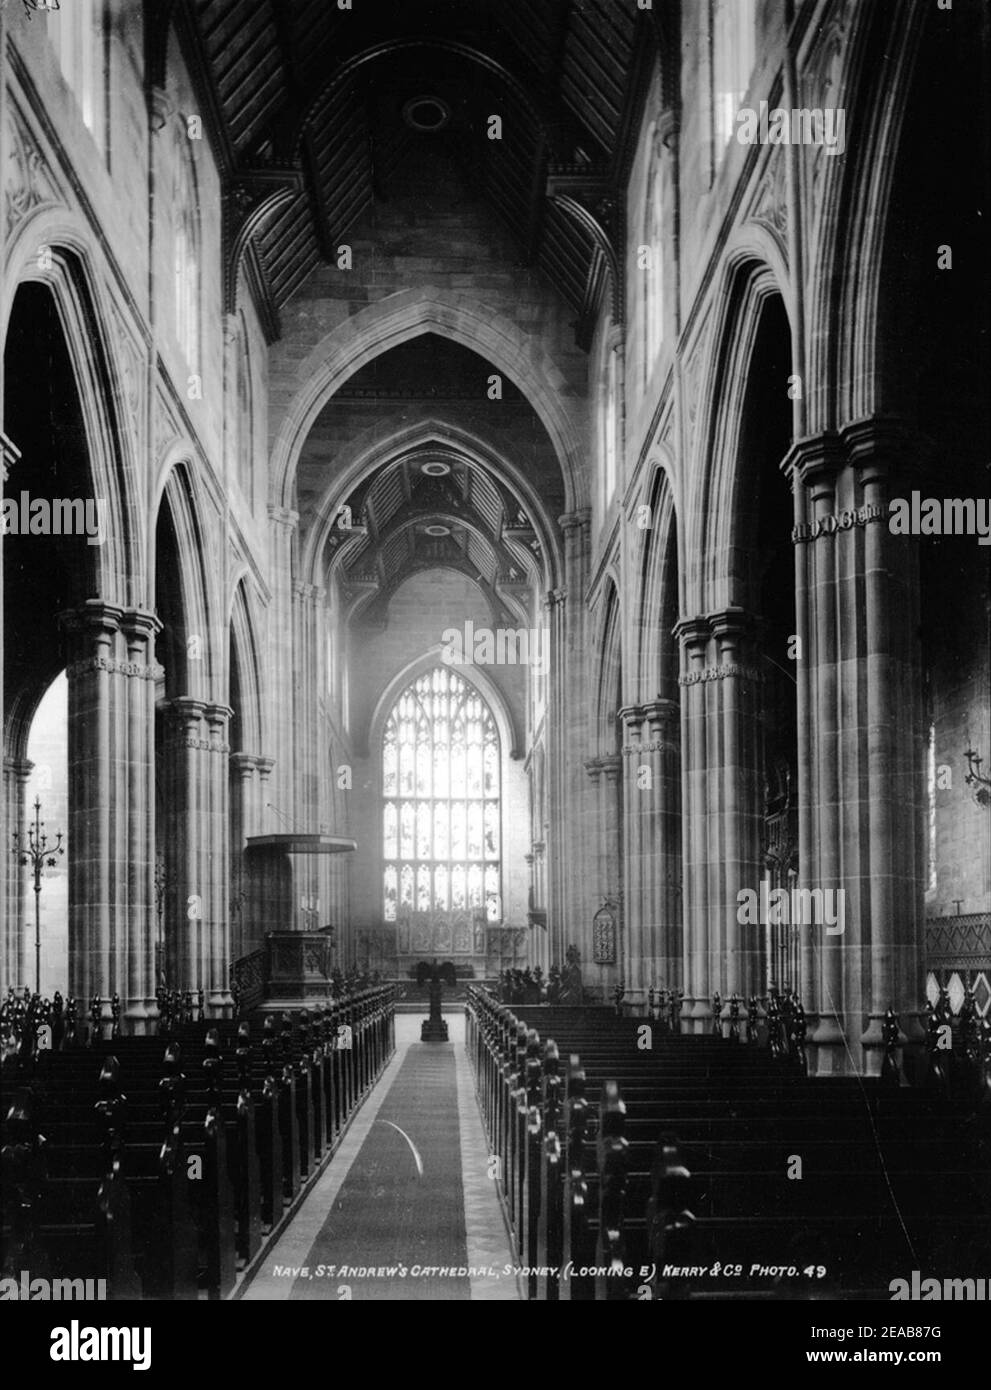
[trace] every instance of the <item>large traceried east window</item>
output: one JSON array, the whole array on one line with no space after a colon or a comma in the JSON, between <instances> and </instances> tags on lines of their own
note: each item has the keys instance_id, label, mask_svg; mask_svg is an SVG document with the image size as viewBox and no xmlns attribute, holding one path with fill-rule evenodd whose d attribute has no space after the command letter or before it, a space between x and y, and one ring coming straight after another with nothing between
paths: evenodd
<instances>
[{"instance_id":1,"label":"large traceried east window","mask_svg":"<svg viewBox=\"0 0 991 1390\"><path fill-rule=\"evenodd\" d=\"M488 921L501 920L500 855L500 748L497 728L489 707L472 685L450 669L439 667L420 676L402 693L387 720L383 737L383 774L384 918L390 922L417 912L485 912Z\"/></svg>"}]
</instances>

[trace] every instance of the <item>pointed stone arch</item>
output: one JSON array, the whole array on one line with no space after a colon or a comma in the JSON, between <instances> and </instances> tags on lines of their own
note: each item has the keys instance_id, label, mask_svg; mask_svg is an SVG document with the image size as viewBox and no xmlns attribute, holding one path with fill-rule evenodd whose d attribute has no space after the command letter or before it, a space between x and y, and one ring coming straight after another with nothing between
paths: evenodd
<instances>
[{"instance_id":1,"label":"pointed stone arch","mask_svg":"<svg viewBox=\"0 0 991 1390\"><path fill-rule=\"evenodd\" d=\"M630 674L629 688L640 702L656 699L672 673L666 669L664 648L676 646L672 630L680 611L680 586L679 523L668 457L658 457L649 468L639 504L650 508L650 527L638 533L642 538L638 561L636 606L631 618L630 648L634 667ZM663 615L673 610L674 620L666 630L662 627ZM674 594L669 592L673 562ZM676 662L672 678L677 682Z\"/></svg>"},{"instance_id":2,"label":"pointed stone arch","mask_svg":"<svg viewBox=\"0 0 991 1390\"><path fill-rule=\"evenodd\" d=\"M339 508L362 481L404 454L435 445L456 452L505 481L517 492L534 519L546 561L548 590L563 582L563 561L558 528L537 491L522 470L480 438L457 426L434 418L403 427L369 443L361 438L335 459L334 475L317 507L317 518L307 531L302 547L300 571L306 583L323 584L321 560Z\"/></svg>"},{"instance_id":3,"label":"pointed stone arch","mask_svg":"<svg viewBox=\"0 0 991 1390\"><path fill-rule=\"evenodd\" d=\"M296 388L272 446L272 504L292 508L295 474L303 444L318 414L335 391L366 363L395 346L430 332L446 337L481 355L514 381L538 414L552 443L563 478L567 511L588 505L584 446L581 426L585 403L538 341L498 310L450 291L428 286L398 293L366 307L330 331L296 367L291 384Z\"/></svg>"},{"instance_id":4,"label":"pointed stone arch","mask_svg":"<svg viewBox=\"0 0 991 1390\"><path fill-rule=\"evenodd\" d=\"M699 467L685 499L685 516L690 519L691 532L685 536L685 555L697 557L686 568L684 607L687 612L709 612L741 601L734 593L734 553L739 544L738 506L740 482L737 461L750 366L763 313L770 299L779 297L788 318L787 299L771 267L742 250L724 268L726 291L721 298L725 307L713 339L713 347L704 384L704 411L700 424L703 442ZM792 366L794 362L794 336L791 332ZM781 383L782 393L789 389L786 378Z\"/></svg>"},{"instance_id":5,"label":"pointed stone arch","mask_svg":"<svg viewBox=\"0 0 991 1390\"><path fill-rule=\"evenodd\" d=\"M182 694L201 699L208 699L220 672L224 669L226 658L212 621L213 609L209 579L204 562L209 550L193 473L189 461L190 451L178 443L170 452L152 510L153 523L156 533L165 509L176 547L176 580L179 586L179 606L176 625L182 635L183 649L175 648L172 652L173 659L179 658L179 668L169 675L169 687L182 685ZM156 592L160 559L156 546L154 568L150 578L151 592Z\"/></svg>"},{"instance_id":6,"label":"pointed stone arch","mask_svg":"<svg viewBox=\"0 0 991 1390\"><path fill-rule=\"evenodd\" d=\"M595 698L593 725L595 732L596 750L599 756L609 756L617 752L619 715L622 702L623 645L622 636L622 609L616 577L610 572L603 587L592 650L599 654L594 686Z\"/></svg>"},{"instance_id":7,"label":"pointed stone arch","mask_svg":"<svg viewBox=\"0 0 991 1390\"><path fill-rule=\"evenodd\" d=\"M229 607L229 626L232 669L228 673L228 691L234 689L236 664L236 682L240 697L240 708L236 710L240 726L240 748L233 750L260 753L264 746L263 731L263 665L257 635L258 626L245 579L241 575L235 585Z\"/></svg>"},{"instance_id":8,"label":"pointed stone arch","mask_svg":"<svg viewBox=\"0 0 991 1390\"><path fill-rule=\"evenodd\" d=\"M65 208L48 209L26 219L8 250L0 310L4 343L18 290L27 283L43 284L52 295L63 332L81 409L94 497L103 500L106 518L104 543L95 548L94 596L125 607L141 603L145 552L136 508L137 444L131 423L140 403L143 374L136 347L116 308L112 318L86 237ZM39 257L39 245L48 253Z\"/></svg>"}]
</instances>

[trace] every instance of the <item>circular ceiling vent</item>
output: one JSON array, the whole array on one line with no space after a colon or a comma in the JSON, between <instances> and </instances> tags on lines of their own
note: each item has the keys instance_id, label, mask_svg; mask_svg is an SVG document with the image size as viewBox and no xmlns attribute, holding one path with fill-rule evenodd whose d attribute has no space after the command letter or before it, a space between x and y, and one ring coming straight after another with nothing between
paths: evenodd
<instances>
[{"instance_id":1,"label":"circular ceiling vent","mask_svg":"<svg viewBox=\"0 0 991 1390\"><path fill-rule=\"evenodd\" d=\"M436 523L423 526L424 533L432 537L443 537L451 534L451 528L443 524Z\"/></svg>"},{"instance_id":2,"label":"circular ceiling vent","mask_svg":"<svg viewBox=\"0 0 991 1390\"><path fill-rule=\"evenodd\" d=\"M432 461L422 464L421 471L425 475L433 477L439 477L448 475L451 470L449 464L441 461Z\"/></svg>"},{"instance_id":3,"label":"circular ceiling vent","mask_svg":"<svg viewBox=\"0 0 991 1390\"><path fill-rule=\"evenodd\" d=\"M437 96L423 95L410 99L403 107L403 118L409 127L419 133L435 133L444 128L450 120L451 109L446 102Z\"/></svg>"}]
</instances>

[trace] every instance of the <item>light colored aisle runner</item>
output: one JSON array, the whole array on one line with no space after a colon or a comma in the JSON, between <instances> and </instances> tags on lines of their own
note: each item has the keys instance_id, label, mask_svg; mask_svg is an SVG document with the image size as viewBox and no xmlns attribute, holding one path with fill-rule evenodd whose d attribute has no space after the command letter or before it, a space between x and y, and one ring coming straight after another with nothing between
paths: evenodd
<instances>
[{"instance_id":1,"label":"light colored aisle runner","mask_svg":"<svg viewBox=\"0 0 991 1390\"><path fill-rule=\"evenodd\" d=\"M244 1295L247 1300L515 1300L519 1297L508 1240L494 1184L489 1177L488 1154L476 1101L472 1074L462 1045L463 1019L449 1015L454 1044L402 1043L417 1035L419 1021L401 1016L397 1021L397 1053L372 1095L357 1116L336 1155Z\"/></svg>"}]
</instances>

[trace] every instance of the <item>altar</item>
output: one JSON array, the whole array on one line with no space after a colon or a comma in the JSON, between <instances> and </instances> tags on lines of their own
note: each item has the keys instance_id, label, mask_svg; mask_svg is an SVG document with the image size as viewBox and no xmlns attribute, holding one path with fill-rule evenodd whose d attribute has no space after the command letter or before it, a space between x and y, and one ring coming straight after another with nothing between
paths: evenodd
<instances>
[{"instance_id":1,"label":"altar","mask_svg":"<svg viewBox=\"0 0 991 1390\"><path fill-rule=\"evenodd\" d=\"M410 912L399 918L395 925L396 954L399 958L412 957L444 958L450 956L475 956L484 959L486 955L487 918L484 912L425 912Z\"/></svg>"},{"instance_id":2,"label":"altar","mask_svg":"<svg viewBox=\"0 0 991 1390\"><path fill-rule=\"evenodd\" d=\"M357 964L370 972L377 971L386 978L404 980L414 973L418 962L451 959L461 980L493 978L503 969L512 967L525 959L527 929L487 920L484 910L458 912L429 911L404 913L394 922L356 928L355 939Z\"/></svg>"}]
</instances>

